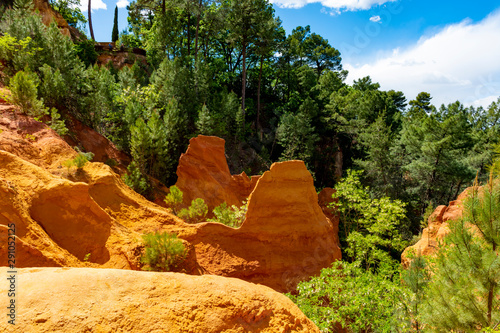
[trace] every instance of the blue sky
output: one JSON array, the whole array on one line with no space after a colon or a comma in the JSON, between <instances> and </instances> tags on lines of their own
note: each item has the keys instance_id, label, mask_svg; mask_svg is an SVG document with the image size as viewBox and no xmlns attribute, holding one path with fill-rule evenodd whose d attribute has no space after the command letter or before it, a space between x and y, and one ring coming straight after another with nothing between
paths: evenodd
<instances>
[{"instance_id":1,"label":"blue sky","mask_svg":"<svg viewBox=\"0 0 500 333\"><path fill-rule=\"evenodd\" d=\"M272 0L277 15L281 18L283 26L289 34L295 27L310 25L312 31L329 40L330 44L341 52L343 65L349 72L348 82L369 75L385 89L402 90L410 101L421 91L428 91L433 97L433 103L438 106L459 100L467 105L486 106L500 96L500 2L496 0L461 1L455 0ZM126 28L127 0L92 0L94 30L97 41L110 41L114 7L119 4L119 30ZM87 0L81 0L82 7L86 8Z\"/></svg>"}]
</instances>

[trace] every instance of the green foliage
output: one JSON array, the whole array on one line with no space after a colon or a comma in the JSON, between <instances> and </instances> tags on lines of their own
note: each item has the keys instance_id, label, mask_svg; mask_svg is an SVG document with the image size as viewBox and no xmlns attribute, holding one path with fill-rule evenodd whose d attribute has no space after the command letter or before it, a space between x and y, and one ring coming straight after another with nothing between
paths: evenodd
<instances>
[{"instance_id":1,"label":"green foliage","mask_svg":"<svg viewBox=\"0 0 500 333\"><path fill-rule=\"evenodd\" d=\"M215 125L214 120L211 115L205 103L199 113L197 123L196 121L196 126L199 133L203 135L211 135L214 133Z\"/></svg>"},{"instance_id":2,"label":"green foliage","mask_svg":"<svg viewBox=\"0 0 500 333\"><path fill-rule=\"evenodd\" d=\"M25 138L28 140L33 141L37 140L36 139L36 137L34 135L30 134L26 134Z\"/></svg>"},{"instance_id":3,"label":"green foliage","mask_svg":"<svg viewBox=\"0 0 500 333\"><path fill-rule=\"evenodd\" d=\"M123 175L123 181L131 188L138 193L144 196L148 196L151 189L151 185L147 176L142 173L139 168L136 162L132 161L127 168L129 174Z\"/></svg>"},{"instance_id":4,"label":"green foliage","mask_svg":"<svg viewBox=\"0 0 500 333\"><path fill-rule=\"evenodd\" d=\"M45 107L43 101L37 99L37 87L39 84L38 76L32 73L23 71L19 71L10 81L9 89L11 90L12 96L11 98L12 102L20 107L21 111L36 119L40 119L49 114L51 119L48 125L60 135L65 135L68 131L63 120L60 119L60 115L55 108L50 109Z\"/></svg>"},{"instance_id":5,"label":"green foliage","mask_svg":"<svg viewBox=\"0 0 500 333\"><path fill-rule=\"evenodd\" d=\"M23 71L18 71L10 81L9 88L12 94L11 99L13 103L19 106L22 112L34 117L41 117L47 114L47 110L43 107L43 102L37 99L37 87L39 83L38 77L32 73Z\"/></svg>"},{"instance_id":6,"label":"green foliage","mask_svg":"<svg viewBox=\"0 0 500 333\"><path fill-rule=\"evenodd\" d=\"M318 136L314 133L314 129L311 124L310 118L303 112L296 115L290 114L285 114L281 117L279 125L276 132L276 136L281 146L283 146L284 150L281 156L281 160L301 159L308 163L313 153L315 143L319 140Z\"/></svg>"},{"instance_id":7,"label":"green foliage","mask_svg":"<svg viewBox=\"0 0 500 333\"><path fill-rule=\"evenodd\" d=\"M420 317L421 307L430 277L426 259L422 256L420 254L416 255L413 253L408 253L407 258L411 260L409 267L405 270L402 271L402 281L408 292L405 302L407 306L408 315L412 318L412 325L416 332L422 331L422 325Z\"/></svg>"},{"instance_id":8,"label":"green foliage","mask_svg":"<svg viewBox=\"0 0 500 333\"><path fill-rule=\"evenodd\" d=\"M191 205L187 208L181 209L177 215L184 220L189 223L196 223L204 220L208 212L208 207L204 201L204 200L200 198L195 198L197 199L192 200Z\"/></svg>"},{"instance_id":9,"label":"green foliage","mask_svg":"<svg viewBox=\"0 0 500 333\"><path fill-rule=\"evenodd\" d=\"M438 332L461 331L469 332L494 327L500 320L500 305L499 301L500 291L500 261L498 257L498 246L500 242L500 187L496 181L492 179L480 191L478 187L472 188L464 205L464 210L462 218L449 222L450 231L439 250L435 259L431 265L432 271L432 277L427 294L423 316L429 327Z\"/></svg>"},{"instance_id":10,"label":"green foliage","mask_svg":"<svg viewBox=\"0 0 500 333\"><path fill-rule=\"evenodd\" d=\"M98 57L98 53L95 50L95 43L93 40L89 39L87 40L78 41L74 46L74 49L76 54L80 60L84 63L85 67L93 66L96 62Z\"/></svg>"},{"instance_id":11,"label":"green foliage","mask_svg":"<svg viewBox=\"0 0 500 333\"><path fill-rule=\"evenodd\" d=\"M400 230L405 220L405 203L385 197L379 198L371 198L369 194L369 188L363 187L360 180L361 172L348 169L347 176L336 185L336 191L333 197L336 201L331 204L331 208L336 209L340 215L340 237L344 245L345 252L350 260L359 266L369 268L391 260L391 252L398 253L404 249L406 243L402 237Z\"/></svg>"},{"instance_id":12,"label":"green foliage","mask_svg":"<svg viewBox=\"0 0 500 333\"><path fill-rule=\"evenodd\" d=\"M144 254L140 261L146 265L143 270L159 271L164 272L169 271L181 264L186 256L186 251L185 247L180 239L178 239L176 234L162 233L155 232L142 235L145 247Z\"/></svg>"},{"instance_id":13,"label":"green foliage","mask_svg":"<svg viewBox=\"0 0 500 333\"><path fill-rule=\"evenodd\" d=\"M118 40L119 36L118 31L118 9L116 5L115 7L113 24L111 41L114 43Z\"/></svg>"},{"instance_id":14,"label":"green foliage","mask_svg":"<svg viewBox=\"0 0 500 333\"><path fill-rule=\"evenodd\" d=\"M173 213L176 214L178 213L180 205L182 205L183 201L183 192L176 186L174 185L169 188L169 192L166 196L164 200L168 208L172 209Z\"/></svg>"},{"instance_id":15,"label":"green foliage","mask_svg":"<svg viewBox=\"0 0 500 333\"><path fill-rule=\"evenodd\" d=\"M67 134L69 130L67 128L64 121L59 118L61 117L55 108L51 108L50 113L51 121L50 119L49 125L58 135L63 136Z\"/></svg>"},{"instance_id":16,"label":"green foliage","mask_svg":"<svg viewBox=\"0 0 500 333\"><path fill-rule=\"evenodd\" d=\"M367 271L355 265L340 261L336 261L331 268L322 269L320 276L311 278L310 280L299 283L296 296L287 294L295 302L305 315L315 323L322 332L337 332L338 325L350 332L408 332L410 327L410 321L406 314L404 301L407 296L406 291L400 285L398 271L389 265L383 265L375 272Z\"/></svg>"},{"instance_id":17,"label":"green foliage","mask_svg":"<svg viewBox=\"0 0 500 333\"><path fill-rule=\"evenodd\" d=\"M91 151L86 153L82 152L76 147L74 148L78 151L78 155L75 158L71 160L67 160L62 163L68 170L69 171L72 166L74 166L79 170L84 167L85 164L93 159L94 155Z\"/></svg>"},{"instance_id":18,"label":"green foliage","mask_svg":"<svg viewBox=\"0 0 500 333\"><path fill-rule=\"evenodd\" d=\"M16 37L11 36L9 33L6 33L2 36L0 36L0 60L6 64L7 70L13 66L13 62L15 58L14 55L17 52L23 52L27 47L31 41L31 37L27 37L19 41ZM0 62L1 69L5 70L3 65Z\"/></svg>"},{"instance_id":19,"label":"green foliage","mask_svg":"<svg viewBox=\"0 0 500 333\"><path fill-rule=\"evenodd\" d=\"M77 28L82 32L84 28L84 26L87 21L85 17L81 11L79 7L80 3L80 0L49 0L50 5L51 4L52 8L59 12L70 26Z\"/></svg>"},{"instance_id":20,"label":"green foliage","mask_svg":"<svg viewBox=\"0 0 500 333\"><path fill-rule=\"evenodd\" d=\"M79 169L83 168L83 167L89 160L88 153L81 153L80 151L73 161L75 166Z\"/></svg>"},{"instance_id":21,"label":"green foliage","mask_svg":"<svg viewBox=\"0 0 500 333\"><path fill-rule=\"evenodd\" d=\"M118 165L119 164L116 160L112 158L109 158L103 163L111 167L112 168Z\"/></svg>"},{"instance_id":22,"label":"green foliage","mask_svg":"<svg viewBox=\"0 0 500 333\"><path fill-rule=\"evenodd\" d=\"M239 228L242 224L244 222L247 210L247 202L244 202L242 206L240 207L233 205L229 208L226 202L223 203L213 209L214 218L208 220L208 221L221 223L230 227L235 228Z\"/></svg>"}]
</instances>

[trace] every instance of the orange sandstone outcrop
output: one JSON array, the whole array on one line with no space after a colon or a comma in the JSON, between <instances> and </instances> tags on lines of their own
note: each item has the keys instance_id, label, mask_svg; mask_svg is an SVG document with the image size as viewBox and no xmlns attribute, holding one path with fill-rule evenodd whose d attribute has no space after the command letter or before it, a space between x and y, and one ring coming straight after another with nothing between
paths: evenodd
<instances>
[{"instance_id":1,"label":"orange sandstone outcrop","mask_svg":"<svg viewBox=\"0 0 500 333\"><path fill-rule=\"evenodd\" d=\"M53 22L55 22L63 35L70 37L71 35L70 28L68 24L64 19L61 14L53 9L52 8L47 0L34 0L33 2L36 10L38 10L39 14L42 18L42 21L45 25L49 25Z\"/></svg>"},{"instance_id":2,"label":"orange sandstone outcrop","mask_svg":"<svg viewBox=\"0 0 500 333\"><path fill-rule=\"evenodd\" d=\"M324 215L318 203L318 197L313 184L313 179L302 161L289 161L273 164L270 169L261 176L248 200L248 212L242 226L236 230L217 223L204 223L197 226L196 234L180 236L194 245L198 264L205 273L241 278L247 281L264 284L282 292L294 290L298 282L320 273L321 269L330 266L334 260L340 259L340 252L332 224Z\"/></svg>"},{"instance_id":3,"label":"orange sandstone outcrop","mask_svg":"<svg viewBox=\"0 0 500 333\"><path fill-rule=\"evenodd\" d=\"M231 175L229 169L225 155L224 140L219 137L198 135L200 136L191 139L186 153L182 154L180 158L177 173L178 179L176 185L184 194L184 205L188 207L195 198L202 198L207 204L210 212L217 206L224 202L230 206L235 205L239 207L242 203L250 194L255 186L259 176L253 176L250 178L243 172L239 175Z\"/></svg>"},{"instance_id":4,"label":"orange sandstone outcrop","mask_svg":"<svg viewBox=\"0 0 500 333\"><path fill-rule=\"evenodd\" d=\"M55 23L63 35L70 37L74 39L81 39L82 37L81 33L75 28L70 26L60 13L53 9L50 5L48 0L34 0L33 3L35 9L41 17L44 24L48 26L53 22Z\"/></svg>"},{"instance_id":5,"label":"orange sandstone outcrop","mask_svg":"<svg viewBox=\"0 0 500 333\"><path fill-rule=\"evenodd\" d=\"M91 128L85 125L73 117L67 116L70 120L66 122L68 128L74 135L76 142L71 138L66 139L74 146L81 145L84 149L86 151L94 153L93 162L106 162L111 159L117 163L126 166L130 163L131 160L129 156L116 148L114 144L102 135Z\"/></svg>"},{"instance_id":6,"label":"orange sandstone outcrop","mask_svg":"<svg viewBox=\"0 0 500 333\"><path fill-rule=\"evenodd\" d=\"M428 227L423 229L421 239L416 244L405 249L402 255L402 261L403 265L407 266L411 260L407 257L411 251L415 254L426 255L424 256L432 255L437 251L439 242L450 232L448 221L461 218L463 210L463 203L472 188L468 188L460 194L456 200L450 202L448 206L442 205L438 206L428 218Z\"/></svg>"},{"instance_id":7,"label":"orange sandstone outcrop","mask_svg":"<svg viewBox=\"0 0 500 333\"><path fill-rule=\"evenodd\" d=\"M177 273L163 273L130 271L109 269L75 268L29 268L19 270L19 293L17 297L17 317L15 326L8 324L5 318L0 322L0 327L10 332L30 333L57 332L190 332L194 333L227 332L301 332L305 333L320 332L318 328L285 296L269 288L235 279L212 276L193 276ZM7 304L7 283L1 283L0 290L2 304ZM0 273L7 277L7 268L1 268Z\"/></svg>"},{"instance_id":8,"label":"orange sandstone outcrop","mask_svg":"<svg viewBox=\"0 0 500 333\"><path fill-rule=\"evenodd\" d=\"M59 167L64 160L74 158L77 154L66 142L57 135L57 133L44 124L35 120L32 118L19 113L14 105L0 105L0 149L11 153L42 168L51 169Z\"/></svg>"},{"instance_id":9,"label":"orange sandstone outcrop","mask_svg":"<svg viewBox=\"0 0 500 333\"><path fill-rule=\"evenodd\" d=\"M140 269L141 234L155 231L176 233L188 249L188 257L179 270L191 274L212 274L238 278L266 285L279 291L292 291L298 281L314 275L340 257L337 236L334 227L321 211L311 176L301 161L278 162L254 184L247 178L230 176L225 163L219 158L205 166L200 158L198 167L211 175L213 190L222 194L216 200L224 200L232 195L233 200L243 200L245 193L255 187L249 199L247 217L240 229L233 229L217 223L188 224L131 190L110 167L101 163L87 163L81 170L61 168L61 162L76 155L75 151L45 125L18 113L16 121L11 111L0 115L0 187L0 233L5 240L9 224L16 224L16 267L59 266ZM3 241L0 245L0 266L7 266L7 244ZM219 145L224 142L216 138L208 138ZM230 192L217 187L229 184ZM222 175L217 175L217 170L226 170ZM195 172L196 168L186 168Z\"/></svg>"}]
</instances>

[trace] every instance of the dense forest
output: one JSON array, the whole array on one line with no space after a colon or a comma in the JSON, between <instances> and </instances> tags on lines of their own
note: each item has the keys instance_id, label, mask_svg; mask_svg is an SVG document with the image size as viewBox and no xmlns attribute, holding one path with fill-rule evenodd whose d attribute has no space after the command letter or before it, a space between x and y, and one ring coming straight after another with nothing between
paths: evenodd
<instances>
[{"instance_id":1,"label":"dense forest","mask_svg":"<svg viewBox=\"0 0 500 333\"><path fill-rule=\"evenodd\" d=\"M147 61L139 61L131 52L128 67L98 66L94 42L82 32L79 40L74 41L62 35L54 24L48 27L34 14L30 0L6 1L0 9L0 57L3 83L10 87L15 101L22 109L36 117L48 119L48 123L61 134L66 134L65 118L72 116L99 132L133 158L124 181L147 198L152 196L151 176L168 186L175 184L177 161L191 138L199 134L220 136L225 139L228 162L233 173L259 174L268 169L272 162L293 159L303 160L314 177L316 188L336 187L341 221L340 236L345 260L318 277L300 286L296 295L290 295L324 332L335 331L338 322L356 332L419 331L426 327L446 332L453 330L462 332L493 328L499 319L498 288L498 265L495 254L499 238L497 229L490 227L482 234L496 233L479 241L459 223L452 227L453 245L446 255L457 259L446 262L440 254L433 264L433 279L426 271L424 258L416 257L409 268L402 273L398 264L402 250L421 232L423 222L436 205L446 204L474 182L487 182L500 134L500 100L486 108L467 107L458 101L435 107L428 92L406 97L401 91L384 91L368 76L348 84L340 52L324 38L301 25L287 35L268 0L135 0L129 5L129 28L119 34L117 45L146 49ZM463 294L463 299L448 302L443 293L456 294L459 287L471 283L459 271L461 249L476 251L468 269L483 283L477 289L489 291L487 310L463 305L475 297ZM51 0L52 4L73 27L82 29L86 19L73 5L79 1ZM484 203L473 196L466 222L482 226L476 213ZM353 289L352 298L338 299L332 288ZM490 179L490 201L498 204L498 190ZM454 286L445 281L447 274L454 274ZM449 311L451 303L458 309L455 318ZM370 217L365 212L373 208Z\"/></svg>"}]
</instances>

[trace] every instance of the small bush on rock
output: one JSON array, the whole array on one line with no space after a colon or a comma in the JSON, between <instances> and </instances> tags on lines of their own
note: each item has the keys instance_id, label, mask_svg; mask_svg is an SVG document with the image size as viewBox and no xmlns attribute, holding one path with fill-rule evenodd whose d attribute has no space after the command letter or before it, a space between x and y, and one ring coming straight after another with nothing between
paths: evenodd
<instances>
[{"instance_id":1,"label":"small bush on rock","mask_svg":"<svg viewBox=\"0 0 500 333\"><path fill-rule=\"evenodd\" d=\"M204 200L200 198L191 201L191 207L182 209L179 213L178 216L184 220L189 223L196 223L204 220L208 212L208 207Z\"/></svg>"},{"instance_id":2,"label":"small bush on rock","mask_svg":"<svg viewBox=\"0 0 500 333\"><path fill-rule=\"evenodd\" d=\"M244 202L242 206L238 208L238 207L234 205L230 207L228 207L226 202L223 202L222 204L214 208L213 212L214 214L214 218L208 221L221 223L231 227L236 228L240 227L244 220L246 215L247 209L247 202Z\"/></svg>"},{"instance_id":3,"label":"small bush on rock","mask_svg":"<svg viewBox=\"0 0 500 333\"><path fill-rule=\"evenodd\" d=\"M174 185L169 188L170 192L171 193L167 194L164 200L168 208L172 210L174 214L177 214L179 208L183 201L183 192L176 186Z\"/></svg>"},{"instance_id":4,"label":"small bush on rock","mask_svg":"<svg viewBox=\"0 0 500 333\"><path fill-rule=\"evenodd\" d=\"M67 160L62 163L62 165L66 167L69 173L69 171L72 166L76 166L78 170L79 169L82 169L85 164L93 159L94 155L91 151L86 153L82 152L77 149L78 153L78 154L75 158L71 160Z\"/></svg>"},{"instance_id":5,"label":"small bush on rock","mask_svg":"<svg viewBox=\"0 0 500 333\"><path fill-rule=\"evenodd\" d=\"M154 232L156 233L149 233L142 236L145 246L145 252L140 261L146 265L142 270L161 271L169 271L181 263L185 259L186 255L185 247L181 240L177 238L177 234L163 233Z\"/></svg>"}]
</instances>

